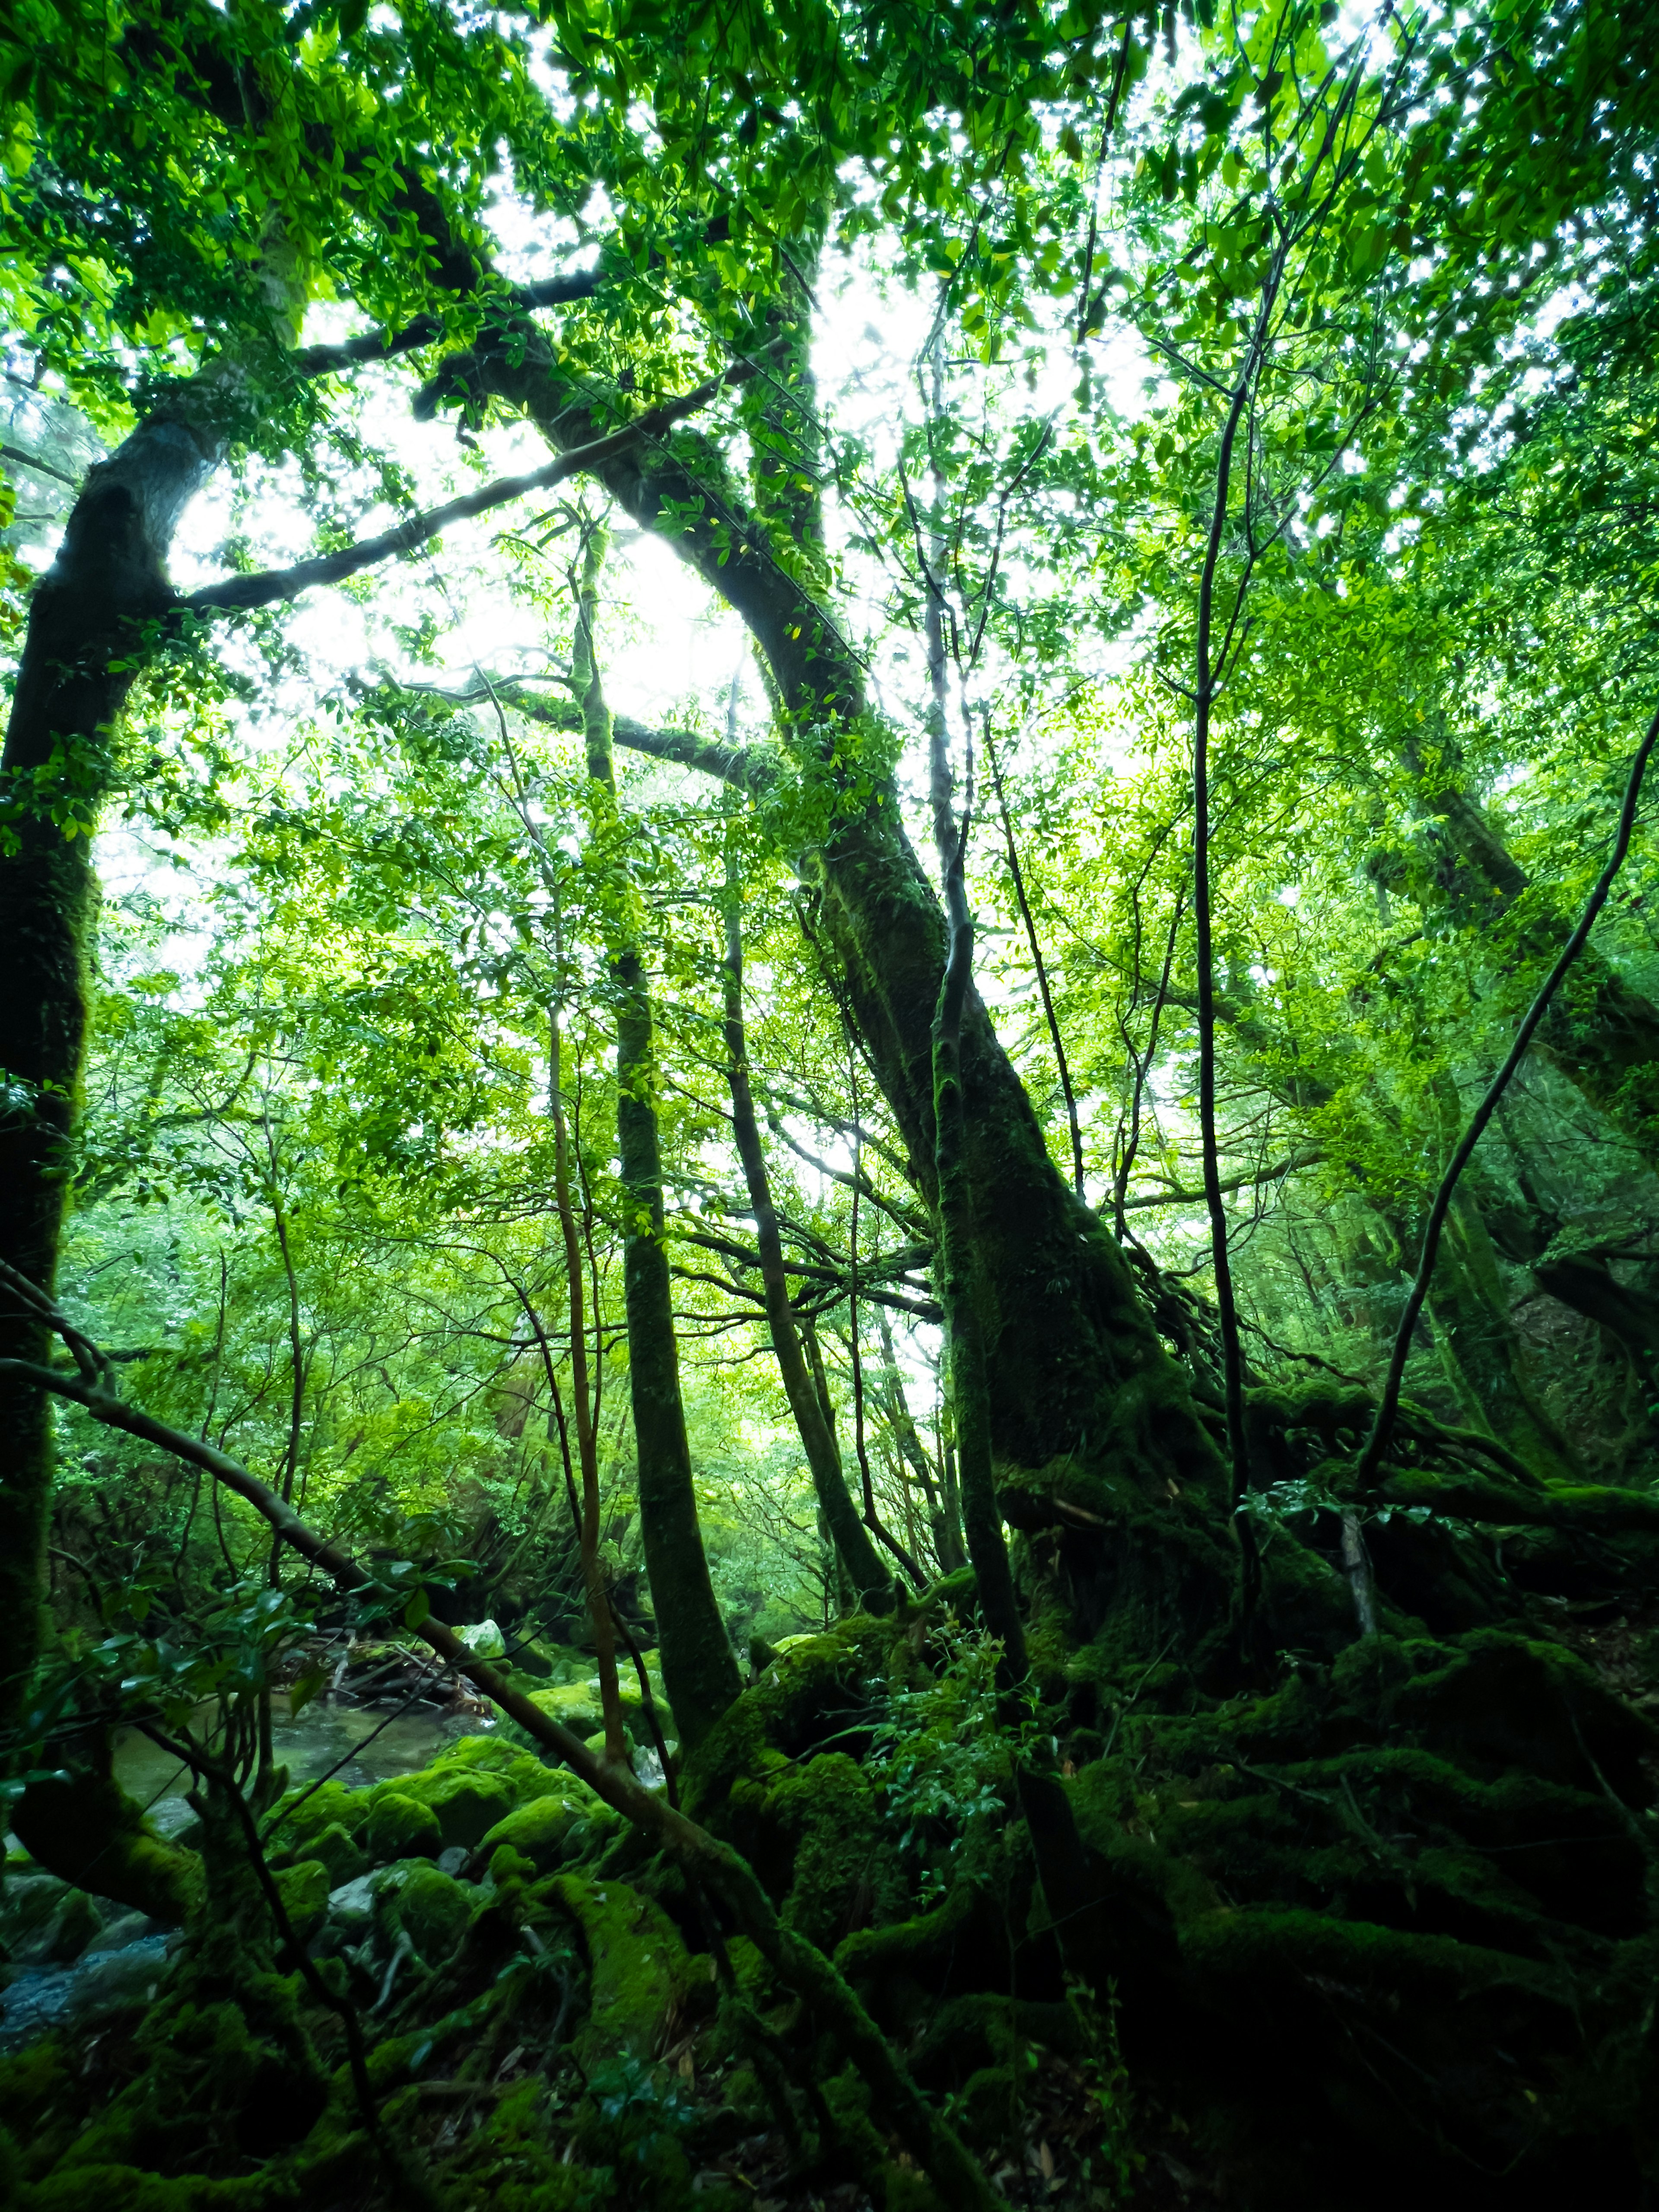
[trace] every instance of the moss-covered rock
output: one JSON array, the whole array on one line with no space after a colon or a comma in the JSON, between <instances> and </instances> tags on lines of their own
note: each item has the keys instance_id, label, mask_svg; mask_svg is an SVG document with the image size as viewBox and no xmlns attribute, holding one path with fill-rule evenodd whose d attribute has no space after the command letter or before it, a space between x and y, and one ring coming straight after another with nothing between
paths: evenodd
<instances>
[{"instance_id":1,"label":"moss-covered rock","mask_svg":"<svg viewBox=\"0 0 1659 2212\"><path fill-rule=\"evenodd\" d=\"M417 1862L400 1870L400 1879L384 1882L376 1895L376 1917L389 1931L405 1933L417 1954L426 1965L437 1965L451 1956L465 1931L477 1902L477 1892L425 1862Z\"/></svg>"},{"instance_id":2,"label":"moss-covered rock","mask_svg":"<svg viewBox=\"0 0 1659 2212\"><path fill-rule=\"evenodd\" d=\"M598 1684L578 1680L531 1692L531 1704L583 1741L604 1726L604 1717Z\"/></svg>"},{"instance_id":3,"label":"moss-covered rock","mask_svg":"<svg viewBox=\"0 0 1659 2212\"><path fill-rule=\"evenodd\" d=\"M549 1874L563 1861L575 1839L573 1833L586 1822L587 1832L612 1833L621 1824L620 1816L575 1776L565 1775L561 1789L529 1800L497 1823L483 1838L482 1849L489 1852L506 1844L531 1861L538 1875Z\"/></svg>"},{"instance_id":4,"label":"moss-covered rock","mask_svg":"<svg viewBox=\"0 0 1659 2212\"><path fill-rule=\"evenodd\" d=\"M340 1822L333 1822L305 1838L305 1859L320 1863L327 1869L330 1889L340 1887L367 1872L370 1862L350 1832Z\"/></svg>"},{"instance_id":5,"label":"moss-covered rock","mask_svg":"<svg viewBox=\"0 0 1659 2212\"><path fill-rule=\"evenodd\" d=\"M374 1793L377 1807L383 1794L427 1806L437 1821L441 1848L477 1846L486 1833L514 1808L514 1793L506 1778L456 1763L440 1762L425 1771L400 1778Z\"/></svg>"},{"instance_id":6,"label":"moss-covered rock","mask_svg":"<svg viewBox=\"0 0 1659 2212\"><path fill-rule=\"evenodd\" d=\"M378 1795L362 1833L362 1844L370 1860L378 1864L417 1856L434 1857L444 1844L437 1814L428 1805L398 1790Z\"/></svg>"}]
</instances>

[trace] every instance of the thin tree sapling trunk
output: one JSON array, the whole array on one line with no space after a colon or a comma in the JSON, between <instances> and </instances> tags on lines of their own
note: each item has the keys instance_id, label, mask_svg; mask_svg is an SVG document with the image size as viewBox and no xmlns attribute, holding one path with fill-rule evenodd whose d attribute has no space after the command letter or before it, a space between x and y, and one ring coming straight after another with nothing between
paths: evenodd
<instances>
[{"instance_id":1,"label":"thin tree sapling trunk","mask_svg":"<svg viewBox=\"0 0 1659 2212\"><path fill-rule=\"evenodd\" d=\"M664 1681L684 1748L692 1750L739 1693L743 1681L714 1589L700 1528L681 1389L667 1256L658 1122L653 1096L655 1069L651 1000L639 945L625 935L612 957L611 973L617 1000L617 1133L623 1212L624 1291L641 1540L657 1620ZM576 592L577 617L572 657L572 686L580 707L588 772L612 808L617 799L611 725L592 635L606 539L597 526L588 531Z\"/></svg>"}]
</instances>

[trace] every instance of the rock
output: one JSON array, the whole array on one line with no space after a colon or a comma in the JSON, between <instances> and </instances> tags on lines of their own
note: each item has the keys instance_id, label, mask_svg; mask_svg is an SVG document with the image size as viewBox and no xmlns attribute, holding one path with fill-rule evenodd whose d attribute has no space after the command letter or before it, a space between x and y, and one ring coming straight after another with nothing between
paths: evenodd
<instances>
[{"instance_id":1,"label":"rock","mask_svg":"<svg viewBox=\"0 0 1659 2212\"><path fill-rule=\"evenodd\" d=\"M531 1703L583 1740L603 1727L603 1715L597 1684L567 1683L551 1689L531 1692Z\"/></svg>"},{"instance_id":2,"label":"rock","mask_svg":"<svg viewBox=\"0 0 1659 2212\"><path fill-rule=\"evenodd\" d=\"M446 1849L439 1854L435 1863L439 1871L453 1877L458 1877L463 1874L473 1854L465 1846L455 1845Z\"/></svg>"},{"instance_id":3,"label":"rock","mask_svg":"<svg viewBox=\"0 0 1659 2212\"><path fill-rule=\"evenodd\" d=\"M68 1966L82 1954L104 1924L105 1914L90 1896L48 1874L9 1875L0 1895L0 1940L12 1960L21 1966L46 1967Z\"/></svg>"},{"instance_id":4,"label":"rock","mask_svg":"<svg viewBox=\"0 0 1659 2212\"><path fill-rule=\"evenodd\" d=\"M327 1901L327 1917L331 1924L337 1923L343 1930L355 1938L367 1931L372 1918L377 1877L367 1873L331 1891Z\"/></svg>"},{"instance_id":5,"label":"rock","mask_svg":"<svg viewBox=\"0 0 1659 2212\"><path fill-rule=\"evenodd\" d=\"M348 1830L337 1820L305 1840L303 1850L305 1859L320 1862L327 1870L331 1892L349 1882L367 1870L368 1861Z\"/></svg>"},{"instance_id":6,"label":"rock","mask_svg":"<svg viewBox=\"0 0 1659 2212\"><path fill-rule=\"evenodd\" d=\"M574 1776L565 1775L560 1790L526 1802L491 1829L483 1840L483 1849L490 1852L505 1844L530 1860L540 1875L550 1872L563 1861L577 1824L587 1823L608 1832L618 1824L619 1816Z\"/></svg>"},{"instance_id":7,"label":"rock","mask_svg":"<svg viewBox=\"0 0 1659 2212\"><path fill-rule=\"evenodd\" d=\"M331 1893L328 1868L319 1860L308 1860L276 1872L274 1880L298 1942L302 1946L321 1929L328 1913Z\"/></svg>"},{"instance_id":8,"label":"rock","mask_svg":"<svg viewBox=\"0 0 1659 2212\"><path fill-rule=\"evenodd\" d=\"M54 2027L77 2030L116 2010L149 2002L165 1971L169 1938L165 1931L141 1938L118 1949L91 1953L77 1966L56 1971L24 1971L0 1996L0 2050L13 2049Z\"/></svg>"},{"instance_id":9,"label":"rock","mask_svg":"<svg viewBox=\"0 0 1659 2212\"><path fill-rule=\"evenodd\" d=\"M514 1793L501 1778L476 1771L441 1765L422 1775L405 1778L399 1786L403 1792L427 1806L438 1821L443 1846L475 1847L487 1832L513 1808Z\"/></svg>"},{"instance_id":10,"label":"rock","mask_svg":"<svg viewBox=\"0 0 1659 2212\"><path fill-rule=\"evenodd\" d=\"M442 1846L442 1836L437 1815L429 1806L397 1790L382 1795L378 1790L362 1839L369 1858L377 1863L419 1856L433 1858Z\"/></svg>"},{"instance_id":11,"label":"rock","mask_svg":"<svg viewBox=\"0 0 1659 2212\"><path fill-rule=\"evenodd\" d=\"M123 1911L116 1913L88 1945L87 1955L124 1948L142 1939L167 1931L161 1924L137 1911Z\"/></svg>"},{"instance_id":12,"label":"rock","mask_svg":"<svg viewBox=\"0 0 1659 2212\"><path fill-rule=\"evenodd\" d=\"M407 1935L419 1957L428 1965L440 1964L452 1954L469 1923L477 1893L433 1865L422 1863L410 1866L398 1881L382 1883L377 1899L377 1914L389 1929L399 1929Z\"/></svg>"},{"instance_id":13,"label":"rock","mask_svg":"<svg viewBox=\"0 0 1659 2212\"><path fill-rule=\"evenodd\" d=\"M147 1816L149 1824L155 1832L170 1841L191 1842L200 1826L199 1818L185 1796L178 1795L163 1797L149 1807Z\"/></svg>"},{"instance_id":14,"label":"rock","mask_svg":"<svg viewBox=\"0 0 1659 2212\"><path fill-rule=\"evenodd\" d=\"M486 1620L459 1628L456 1632L459 1638L476 1657L482 1659L496 1659L505 1656L506 1642L501 1630L494 1620Z\"/></svg>"}]
</instances>

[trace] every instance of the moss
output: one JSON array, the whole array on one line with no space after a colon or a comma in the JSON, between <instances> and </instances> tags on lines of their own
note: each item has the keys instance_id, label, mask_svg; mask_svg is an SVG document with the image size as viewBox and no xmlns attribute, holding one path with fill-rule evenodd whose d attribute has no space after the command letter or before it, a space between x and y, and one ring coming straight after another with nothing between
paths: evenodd
<instances>
[{"instance_id":1,"label":"moss","mask_svg":"<svg viewBox=\"0 0 1659 2212\"><path fill-rule=\"evenodd\" d=\"M329 1868L319 1860L307 1860L280 1871L276 1876L276 1887L299 1942L305 1944L319 1930L327 1914L329 1891L333 1885Z\"/></svg>"},{"instance_id":2,"label":"moss","mask_svg":"<svg viewBox=\"0 0 1659 2212\"><path fill-rule=\"evenodd\" d=\"M565 1776L558 1793L550 1792L525 1802L491 1828L483 1839L482 1849L490 1852L506 1845L531 1863L538 1875L547 1874L562 1861L572 1841L572 1832L580 1823L587 1822L591 1830L610 1832L621 1826L620 1817L574 1776Z\"/></svg>"},{"instance_id":3,"label":"moss","mask_svg":"<svg viewBox=\"0 0 1659 2212\"><path fill-rule=\"evenodd\" d=\"M386 1802L411 1802L428 1808L436 1820L441 1848L477 1846L486 1833L514 1808L514 1792L504 1778L441 1762L422 1771L402 1777L375 1790L368 1825L372 1838L379 1806Z\"/></svg>"},{"instance_id":4,"label":"moss","mask_svg":"<svg viewBox=\"0 0 1659 2212\"><path fill-rule=\"evenodd\" d=\"M191 2173L167 2177L126 2165L100 2165L63 2171L25 2191L16 2203L16 2212L111 2212L118 2206L120 2212L275 2212L277 2206L297 2203L297 2192L264 2178L214 2179Z\"/></svg>"},{"instance_id":5,"label":"moss","mask_svg":"<svg viewBox=\"0 0 1659 2212\"><path fill-rule=\"evenodd\" d=\"M384 1883L375 1897L376 1917L385 1929L405 1933L420 1959L428 1965L438 1965L452 1955L468 1924L477 1901L477 1893L426 1862L417 1862L400 1870L401 1880Z\"/></svg>"},{"instance_id":6,"label":"moss","mask_svg":"<svg viewBox=\"0 0 1659 2212\"><path fill-rule=\"evenodd\" d=\"M535 2076L514 2085L500 2100L447 2170L446 2195L459 2212L589 2212L616 2201L612 2173L564 2161L562 2147L550 2141L544 2112L544 2084Z\"/></svg>"},{"instance_id":7,"label":"moss","mask_svg":"<svg viewBox=\"0 0 1659 2212\"><path fill-rule=\"evenodd\" d=\"M584 2068L621 2052L647 2062L658 2055L664 2030L684 2002L693 1981L692 1964L677 1929L660 1908L622 1881L593 1882L574 1875L559 1875L539 1885L534 1894L567 1914L580 1935L591 1977L591 2015L576 2046Z\"/></svg>"},{"instance_id":8,"label":"moss","mask_svg":"<svg viewBox=\"0 0 1659 2212\"><path fill-rule=\"evenodd\" d=\"M604 1726L604 1716L599 1689L579 1681L531 1692L531 1703L584 1741Z\"/></svg>"},{"instance_id":9,"label":"moss","mask_svg":"<svg viewBox=\"0 0 1659 2212\"><path fill-rule=\"evenodd\" d=\"M132 1907L164 1923L177 1925L185 1918L200 1891L201 1865L195 1855L169 1846L150 1829L139 1806L126 1796L107 1771L86 1771L31 1782L12 1808L12 1826L33 1860L74 1887Z\"/></svg>"},{"instance_id":10,"label":"moss","mask_svg":"<svg viewBox=\"0 0 1659 2212\"><path fill-rule=\"evenodd\" d=\"M350 1839L356 1839L365 1824L372 1807L372 1792L349 1790L331 1779L313 1788L294 1790L278 1802L267 1853L273 1862L313 1856L310 1841L331 1827L339 1827Z\"/></svg>"},{"instance_id":11,"label":"moss","mask_svg":"<svg viewBox=\"0 0 1659 2212\"><path fill-rule=\"evenodd\" d=\"M348 1830L337 1821L307 1837L304 1847L305 1859L320 1863L326 1869L331 1889L341 1887L368 1870L370 1862Z\"/></svg>"},{"instance_id":12,"label":"moss","mask_svg":"<svg viewBox=\"0 0 1659 2212\"><path fill-rule=\"evenodd\" d=\"M768 1784L786 1771L789 1762L863 1714L865 1680L884 1676L898 1648L907 1665L912 1656L908 1641L897 1638L892 1619L854 1614L825 1633L788 1642L756 1683L728 1709L687 1764L682 1794L690 1817L717 1825L721 1808L737 1784L744 1781ZM752 1811L752 1796L744 1802Z\"/></svg>"},{"instance_id":13,"label":"moss","mask_svg":"<svg viewBox=\"0 0 1659 2212\"><path fill-rule=\"evenodd\" d=\"M1188 1922L1181 1932L1182 1951L1189 1962L1212 1974L1259 1983L1275 1978L1304 1983L1310 1975L1367 1989L1407 1990L1437 2003L1457 2002L1486 1990L1510 1989L1567 2009L1571 1998L1560 1974L1550 1966L1443 1936L1419 1935L1381 1925L1304 1911L1245 1908L1214 1911Z\"/></svg>"},{"instance_id":14,"label":"moss","mask_svg":"<svg viewBox=\"0 0 1659 2212\"><path fill-rule=\"evenodd\" d=\"M362 1844L372 1862L380 1864L416 1856L434 1856L443 1846L439 1819L431 1808L399 1791L392 1790L377 1797L363 1832Z\"/></svg>"},{"instance_id":15,"label":"moss","mask_svg":"<svg viewBox=\"0 0 1659 2212\"><path fill-rule=\"evenodd\" d=\"M881 1832L874 1790L860 1765L842 1753L822 1753L803 1765L789 1767L767 1796L766 1813L794 1842L793 1862L783 1917L821 1948L830 1949L854 1921L875 1917L878 1905L895 1906L903 1893L892 1844Z\"/></svg>"},{"instance_id":16,"label":"moss","mask_svg":"<svg viewBox=\"0 0 1659 2212\"><path fill-rule=\"evenodd\" d=\"M1522 1768L1550 1780L1589 1790L1608 1786L1626 1804L1647 1805L1656 1790L1646 1765L1659 1751L1659 1729L1607 1691L1582 1659L1560 1647L1494 1628L1469 1633L1443 1666L1402 1685L1392 1700L1392 1718L1430 1738L1441 1748L1490 1773Z\"/></svg>"}]
</instances>

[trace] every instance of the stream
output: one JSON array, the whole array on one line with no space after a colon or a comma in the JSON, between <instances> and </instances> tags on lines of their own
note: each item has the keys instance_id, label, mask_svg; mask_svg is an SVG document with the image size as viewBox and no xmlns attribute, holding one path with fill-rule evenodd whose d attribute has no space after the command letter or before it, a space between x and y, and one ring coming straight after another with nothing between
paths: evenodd
<instances>
[{"instance_id":1,"label":"stream","mask_svg":"<svg viewBox=\"0 0 1659 2212\"><path fill-rule=\"evenodd\" d=\"M487 1733L495 1725L492 1717L471 1712L448 1713L419 1704L403 1712L316 1700L294 1717L289 1713L287 1692L279 1691L273 1695L272 1727L275 1760L288 1768L291 1785L312 1782L338 1766L337 1779L348 1788L362 1788L424 1768L452 1742L464 1735ZM136 1729L118 1738L114 1760L115 1777L129 1795L149 1809L155 1824L167 1833L183 1822L181 1817L163 1808L169 1799L180 1798L189 1785L189 1771Z\"/></svg>"}]
</instances>

